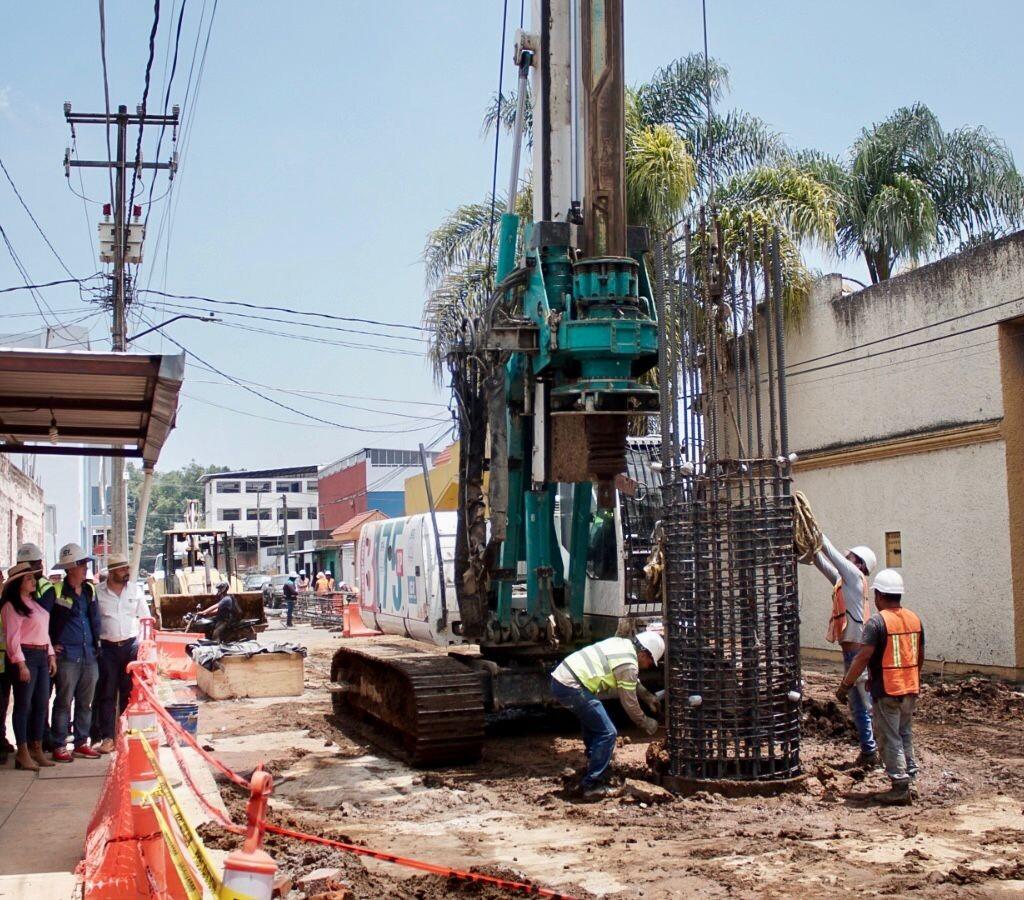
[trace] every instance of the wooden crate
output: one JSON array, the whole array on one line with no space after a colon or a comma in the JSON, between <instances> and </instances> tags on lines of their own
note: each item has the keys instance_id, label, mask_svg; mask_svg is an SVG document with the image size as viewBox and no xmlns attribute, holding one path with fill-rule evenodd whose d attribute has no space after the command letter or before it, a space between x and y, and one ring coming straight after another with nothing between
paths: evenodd
<instances>
[{"instance_id":1,"label":"wooden crate","mask_svg":"<svg viewBox=\"0 0 1024 900\"><path fill-rule=\"evenodd\" d=\"M225 657L220 662L222 668L212 672L201 666L196 667L196 686L208 697L215 700L248 697L300 696L304 689L304 657L298 653L262 653L249 658L241 657Z\"/></svg>"}]
</instances>

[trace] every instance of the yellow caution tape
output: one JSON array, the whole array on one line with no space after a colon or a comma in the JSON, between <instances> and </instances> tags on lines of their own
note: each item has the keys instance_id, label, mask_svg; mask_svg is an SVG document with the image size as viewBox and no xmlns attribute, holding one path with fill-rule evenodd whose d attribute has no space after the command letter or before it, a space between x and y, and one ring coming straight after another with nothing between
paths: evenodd
<instances>
[{"instance_id":1,"label":"yellow caution tape","mask_svg":"<svg viewBox=\"0 0 1024 900\"><path fill-rule=\"evenodd\" d=\"M166 801L190 856L200 875L215 896L229 900L246 900L246 896L232 892L226 893L219 875L201 839L182 811L153 750L148 741L137 730L128 733L142 738L143 748L157 777L158 787L147 795L148 801L157 813L158 820L162 820L162 815L154 799L154 795L159 795ZM168 844L172 849L172 857L178 849L176 841L168 839Z\"/></svg>"},{"instance_id":2,"label":"yellow caution tape","mask_svg":"<svg viewBox=\"0 0 1024 900\"><path fill-rule=\"evenodd\" d=\"M151 806L155 816L168 852L181 884L189 900L202 900L204 893L202 888L194 879L191 870L178 845L175 834L160 808L157 798L162 795L162 790L159 786L151 792L147 792L144 796L145 802Z\"/></svg>"}]
</instances>

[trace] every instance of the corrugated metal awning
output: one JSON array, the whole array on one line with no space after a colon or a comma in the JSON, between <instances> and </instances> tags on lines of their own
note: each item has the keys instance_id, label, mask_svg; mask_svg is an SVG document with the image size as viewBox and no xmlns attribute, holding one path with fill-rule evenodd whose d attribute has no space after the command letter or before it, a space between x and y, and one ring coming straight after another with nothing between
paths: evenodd
<instances>
[{"instance_id":1,"label":"corrugated metal awning","mask_svg":"<svg viewBox=\"0 0 1024 900\"><path fill-rule=\"evenodd\" d=\"M184 376L184 356L44 349L0 348L0 452L101 456L120 456L141 458L146 466L154 466L164 443L175 422L179 392Z\"/></svg>"}]
</instances>

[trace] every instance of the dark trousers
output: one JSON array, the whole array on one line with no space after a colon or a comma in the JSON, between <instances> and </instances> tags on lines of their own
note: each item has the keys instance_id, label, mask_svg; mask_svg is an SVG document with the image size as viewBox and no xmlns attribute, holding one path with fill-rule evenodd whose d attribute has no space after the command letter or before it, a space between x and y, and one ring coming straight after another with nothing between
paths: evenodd
<instances>
[{"instance_id":1,"label":"dark trousers","mask_svg":"<svg viewBox=\"0 0 1024 900\"><path fill-rule=\"evenodd\" d=\"M4 672L0 672L0 744L7 744L6 719L10 701L11 691L11 684L10 677L13 670L12 664L5 660Z\"/></svg>"},{"instance_id":2,"label":"dark trousers","mask_svg":"<svg viewBox=\"0 0 1024 900\"><path fill-rule=\"evenodd\" d=\"M290 596L286 598L286 627L292 627L293 623L293 616L295 605L295 596Z\"/></svg>"},{"instance_id":3,"label":"dark trousers","mask_svg":"<svg viewBox=\"0 0 1024 900\"><path fill-rule=\"evenodd\" d=\"M602 703L594 694L581 686L577 688L569 687L552 678L551 683L552 695L558 703L574 712L580 721L588 765L586 774L580 783L583 788L588 788L604 782L615 748L617 731Z\"/></svg>"},{"instance_id":4,"label":"dark trousers","mask_svg":"<svg viewBox=\"0 0 1024 900\"><path fill-rule=\"evenodd\" d=\"M19 745L31 742L41 742L46 729L50 690L50 680L47 651L24 647L23 651L30 678L27 682L21 681L16 670L12 674L12 685L14 697L13 723L16 741Z\"/></svg>"},{"instance_id":5,"label":"dark trousers","mask_svg":"<svg viewBox=\"0 0 1024 900\"><path fill-rule=\"evenodd\" d=\"M137 659L138 642L134 640L122 644L105 641L101 641L101 652L99 660L99 681L97 690L99 719L99 731L101 739L114 739L116 731L116 721L127 705L133 680L127 670L128 663Z\"/></svg>"}]
</instances>

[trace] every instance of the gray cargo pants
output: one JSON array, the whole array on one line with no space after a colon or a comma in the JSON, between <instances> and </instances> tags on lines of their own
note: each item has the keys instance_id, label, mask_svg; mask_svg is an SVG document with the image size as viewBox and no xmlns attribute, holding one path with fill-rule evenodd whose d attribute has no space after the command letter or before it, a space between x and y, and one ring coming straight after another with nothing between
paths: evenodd
<instances>
[{"instance_id":1,"label":"gray cargo pants","mask_svg":"<svg viewBox=\"0 0 1024 900\"><path fill-rule=\"evenodd\" d=\"M874 732L887 774L894 786L908 783L915 778L919 770L913 751L912 719L917 699L916 694L900 697L883 697L875 699L872 709Z\"/></svg>"}]
</instances>

